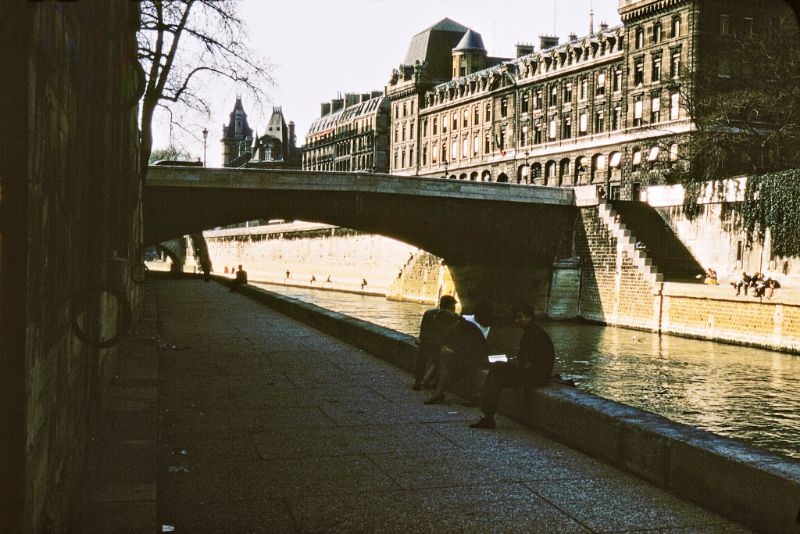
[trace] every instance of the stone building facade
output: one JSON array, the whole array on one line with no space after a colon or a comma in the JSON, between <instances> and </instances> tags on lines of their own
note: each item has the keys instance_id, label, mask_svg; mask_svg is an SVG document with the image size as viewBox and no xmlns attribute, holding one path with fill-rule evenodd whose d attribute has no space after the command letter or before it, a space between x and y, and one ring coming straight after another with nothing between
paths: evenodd
<instances>
[{"instance_id":1,"label":"stone building facade","mask_svg":"<svg viewBox=\"0 0 800 534\"><path fill-rule=\"evenodd\" d=\"M379 90L370 93L358 94L345 94L344 98L337 98L321 105L321 116L312 123L307 136L302 157L302 169L309 170L364 172L388 172L387 154L389 141L388 136L389 124L388 101Z\"/></svg>"},{"instance_id":2,"label":"stone building facade","mask_svg":"<svg viewBox=\"0 0 800 534\"><path fill-rule=\"evenodd\" d=\"M732 59L719 52L736 32L758 31L758 23L769 13L785 12L788 8L779 0L761 0L757 2L710 0L620 0L619 9L623 24L613 28L601 23L599 31L581 38L572 34L566 44L544 35L536 52L529 46L518 46L516 59L487 58L479 34L447 19L413 37L405 62L393 73L385 91L391 103L392 133L390 173L555 186L602 184L611 198L638 198L643 186L663 182L663 173L680 162L681 146L693 127L685 106L686 84L694 69L716 69L720 76L727 76ZM440 66L449 58L451 67L444 81Z\"/></svg>"}]
</instances>

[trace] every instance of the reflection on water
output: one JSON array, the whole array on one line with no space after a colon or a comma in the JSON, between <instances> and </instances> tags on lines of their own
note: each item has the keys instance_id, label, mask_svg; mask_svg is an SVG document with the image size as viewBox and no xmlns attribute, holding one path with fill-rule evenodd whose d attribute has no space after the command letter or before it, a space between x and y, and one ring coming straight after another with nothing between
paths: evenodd
<instances>
[{"instance_id":1,"label":"reflection on water","mask_svg":"<svg viewBox=\"0 0 800 534\"><path fill-rule=\"evenodd\" d=\"M583 390L665 416L670 419L749 442L759 447L800 459L800 356L737 346L589 324L548 322L542 324L553 339L557 353L556 372L572 377ZM383 298L276 286L263 286L267 289L417 336L420 318L427 306L411 303L387 301Z\"/></svg>"}]
</instances>

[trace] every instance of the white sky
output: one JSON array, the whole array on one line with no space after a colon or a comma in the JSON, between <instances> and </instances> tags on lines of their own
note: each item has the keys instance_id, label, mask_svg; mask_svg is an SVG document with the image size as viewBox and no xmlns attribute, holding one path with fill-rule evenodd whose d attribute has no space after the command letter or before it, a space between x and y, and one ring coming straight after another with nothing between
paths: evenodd
<instances>
[{"instance_id":1,"label":"white sky","mask_svg":"<svg viewBox=\"0 0 800 534\"><path fill-rule=\"evenodd\" d=\"M274 75L277 85L268 91L272 101L259 111L245 92L242 96L250 127L262 134L273 105L282 106L286 121L295 121L298 146L302 145L311 122L319 116L320 103L334 98L338 93L382 90L392 71L403 61L411 36L447 17L480 33L490 56L513 57L515 42L531 42L538 47L538 35L554 33L554 8L556 4L555 33L564 42L571 31L583 36L588 33L590 4L595 12L595 31L603 20L613 26L618 25L617 0L294 0L283 2L271 0L241 0L241 15L248 23L250 46L274 65ZM214 92L211 98L213 117L200 117L188 121L199 131L194 137L173 128L173 142L197 157L202 157L203 145L199 132L205 125L209 130L207 156L208 166L219 166L221 158L221 126L228 121L238 90L231 84L216 89L208 83L209 90ZM170 143L167 113L155 123L154 148L166 147Z\"/></svg>"}]
</instances>

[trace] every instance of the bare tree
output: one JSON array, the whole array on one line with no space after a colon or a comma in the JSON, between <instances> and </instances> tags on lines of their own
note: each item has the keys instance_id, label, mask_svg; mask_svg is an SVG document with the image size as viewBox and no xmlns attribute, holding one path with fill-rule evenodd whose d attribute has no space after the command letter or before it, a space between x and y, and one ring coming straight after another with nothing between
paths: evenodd
<instances>
[{"instance_id":1,"label":"bare tree","mask_svg":"<svg viewBox=\"0 0 800 534\"><path fill-rule=\"evenodd\" d=\"M161 106L210 115L210 103L203 91L203 80L210 76L227 79L253 96L258 103L263 102L267 90L273 83L269 64L247 46L245 25L237 13L238 3L234 0L143 0L141 4L141 22L139 32L139 56L146 75L146 85L141 107L141 167L145 173L153 143L152 122L156 108Z\"/></svg>"}]
</instances>

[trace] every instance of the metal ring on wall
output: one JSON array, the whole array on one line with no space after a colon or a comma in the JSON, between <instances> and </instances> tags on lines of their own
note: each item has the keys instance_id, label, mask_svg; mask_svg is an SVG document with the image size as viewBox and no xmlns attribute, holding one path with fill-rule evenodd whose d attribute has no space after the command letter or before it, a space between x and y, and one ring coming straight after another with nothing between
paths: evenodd
<instances>
[{"instance_id":1,"label":"metal ring on wall","mask_svg":"<svg viewBox=\"0 0 800 534\"><path fill-rule=\"evenodd\" d=\"M106 288L87 289L73 296L70 301L70 321L73 334L84 344L97 348L108 348L115 345L125 338L131 326L132 320L132 312L126 296L122 292ZM91 297L104 293L111 295L117 299L118 303L120 325L114 336L105 340L94 339L79 326L79 318L83 312L87 310L91 304Z\"/></svg>"}]
</instances>

